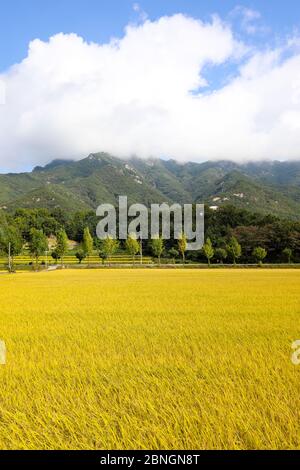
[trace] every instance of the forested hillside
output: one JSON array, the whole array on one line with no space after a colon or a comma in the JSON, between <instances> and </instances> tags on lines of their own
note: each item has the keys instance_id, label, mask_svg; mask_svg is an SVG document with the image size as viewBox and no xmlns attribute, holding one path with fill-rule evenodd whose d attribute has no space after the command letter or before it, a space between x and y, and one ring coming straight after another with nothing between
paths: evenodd
<instances>
[{"instance_id":1,"label":"forested hillside","mask_svg":"<svg viewBox=\"0 0 300 470\"><path fill-rule=\"evenodd\" d=\"M182 203L203 202L214 209L229 205L265 214L270 214L295 220L300 219L300 162L272 162L250 163L241 165L226 161L181 164L173 160L150 159L146 160L135 158L124 160L99 152L79 161L55 160L44 167L37 167L29 173L0 175L0 207L9 212L19 208L47 208L51 210L59 208L72 213L81 210L94 209L103 202L116 202L118 195L127 195L129 203L138 202L148 204L152 202L177 202Z\"/></svg>"}]
</instances>

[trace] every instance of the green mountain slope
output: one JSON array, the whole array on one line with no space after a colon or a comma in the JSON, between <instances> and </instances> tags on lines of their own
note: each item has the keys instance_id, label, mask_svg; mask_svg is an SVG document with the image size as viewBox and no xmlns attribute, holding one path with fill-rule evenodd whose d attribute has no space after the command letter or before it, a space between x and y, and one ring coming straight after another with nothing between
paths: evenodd
<instances>
[{"instance_id":1,"label":"green mountain slope","mask_svg":"<svg viewBox=\"0 0 300 470\"><path fill-rule=\"evenodd\" d=\"M79 210L87 210L91 207L84 200L82 196L73 191L55 184L43 186L28 192L6 204L7 210L21 208L45 208L52 209L59 207L68 212L74 210L75 206Z\"/></svg>"},{"instance_id":2,"label":"green mountain slope","mask_svg":"<svg viewBox=\"0 0 300 470\"><path fill-rule=\"evenodd\" d=\"M298 213L300 216L300 203L291 199L275 188L261 183L256 180L252 180L236 170L226 175L216 182L214 193L206 198L206 202L213 206L220 206L226 204L230 204L240 208L246 208L252 211L259 212L266 214L275 214L284 218L297 218Z\"/></svg>"},{"instance_id":3,"label":"green mountain slope","mask_svg":"<svg viewBox=\"0 0 300 470\"><path fill-rule=\"evenodd\" d=\"M53 208L59 207L67 211L94 209L103 202L116 203L118 195L127 195L129 203L140 202L148 205L153 202L177 202L181 203L204 202L215 208L228 204L247 209L300 220L300 162L260 162L241 165L228 161L196 163L189 162L184 164L171 160L150 159L146 160L135 158L123 160L104 153L96 153L78 161L55 160L44 167L37 167L31 172L27 173L0 175L0 207L10 210L20 207L34 208L39 207Z\"/></svg>"}]
</instances>

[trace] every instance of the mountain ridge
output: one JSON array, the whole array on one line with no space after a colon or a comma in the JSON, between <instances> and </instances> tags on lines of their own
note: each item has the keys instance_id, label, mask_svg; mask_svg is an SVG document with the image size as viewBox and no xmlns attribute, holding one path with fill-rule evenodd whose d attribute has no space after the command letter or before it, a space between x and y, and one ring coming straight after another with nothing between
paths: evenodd
<instances>
[{"instance_id":1,"label":"mountain ridge","mask_svg":"<svg viewBox=\"0 0 300 470\"><path fill-rule=\"evenodd\" d=\"M51 209L58 207L70 211L94 209L103 202L116 203L118 195L127 195L129 203L140 202L145 204L167 202L189 203L202 202L217 210L218 207L228 204L266 214L271 213L285 218L300 219L300 161L283 162L275 161L252 162L241 164L225 160L215 161L180 163L174 160L150 159L141 159L137 157L122 159L103 152L91 154L80 160L66 160L56 159L44 166L37 166L31 172L0 174L0 208L10 211L20 207L31 208L45 207Z\"/></svg>"}]
</instances>

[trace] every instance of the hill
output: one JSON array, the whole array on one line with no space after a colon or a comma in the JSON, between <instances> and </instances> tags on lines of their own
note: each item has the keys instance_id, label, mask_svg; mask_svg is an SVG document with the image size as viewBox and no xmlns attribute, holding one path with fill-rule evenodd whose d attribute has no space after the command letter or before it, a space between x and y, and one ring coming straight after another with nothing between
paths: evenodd
<instances>
[{"instance_id":1,"label":"hill","mask_svg":"<svg viewBox=\"0 0 300 470\"><path fill-rule=\"evenodd\" d=\"M272 214L293 219L300 219L300 162L265 162L238 164L228 161L196 163L189 162L184 164L171 160L152 159L144 160L135 157L125 160L103 153L96 153L79 161L65 160L55 160L44 167L38 166L31 172L25 173L0 175L0 207L9 211L19 207L32 208L45 207L51 209L58 207L70 212L95 208L103 202L115 203L119 195L127 195L129 203L140 202L147 204L154 202L177 202L181 203L204 202L215 209L224 205L232 205L258 212Z\"/></svg>"}]
</instances>

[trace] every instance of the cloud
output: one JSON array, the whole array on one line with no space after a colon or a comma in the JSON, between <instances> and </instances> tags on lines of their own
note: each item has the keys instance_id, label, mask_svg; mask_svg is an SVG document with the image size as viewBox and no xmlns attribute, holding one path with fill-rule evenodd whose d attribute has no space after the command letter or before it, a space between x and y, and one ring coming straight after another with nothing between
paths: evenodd
<instances>
[{"instance_id":1,"label":"cloud","mask_svg":"<svg viewBox=\"0 0 300 470\"><path fill-rule=\"evenodd\" d=\"M134 3L132 7L134 12L138 15L138 17L139 21L143 23L144 22L148 19L148 15L141 7L139 3Z\"/></svg>"},{"instance_id":2,"label":"cloud","mask_svg":"<svg viewBox=\"0 0 300 470\"><path fill-rule=\"evenodd\" d=\"M216 17L207 23L180 14L127 27L123 37L104 44L87 43L75 34L59 34L44 42L37 39L30 43L27 57L0 76L6 87L6 103L0 107L0 167L18 169L47 162L53 158L81 158L91 152L104 151L123 157L135 154L145 158L150 156L175 158L182 161L226 158L236 160L275 158L300 158L300 55L295 38L291 51L288 45L279 50L257 51L246 59L243 54L248 48L236 41L232 29ZM235 76L222 88L212 91L205 77L207 67L217 68L231 61L241 61Z\"/></svg>"},{"instance_id":3,"label":"cloud","mask_svg":"<svg viewBox=\"0 0 300 470\"><path fill-rule=\"evenodd\" d=\"M264 25L260 23L261 15L259 11L239 5L238 5L230 12L229 16L234 19L235 18L239 19L239 26L241 30L247 34L252 35L259 33L265 33L270 30Z\"/></svg>"}]
</instances>

